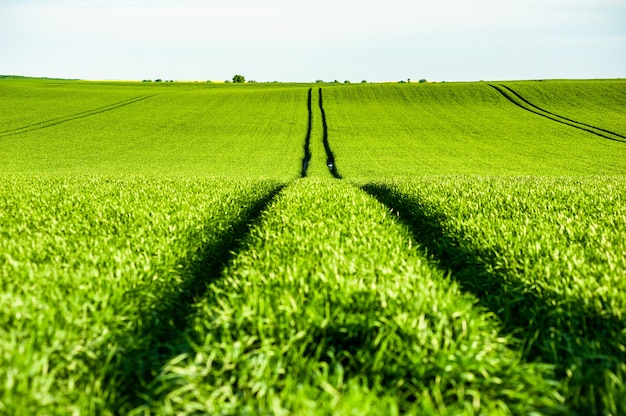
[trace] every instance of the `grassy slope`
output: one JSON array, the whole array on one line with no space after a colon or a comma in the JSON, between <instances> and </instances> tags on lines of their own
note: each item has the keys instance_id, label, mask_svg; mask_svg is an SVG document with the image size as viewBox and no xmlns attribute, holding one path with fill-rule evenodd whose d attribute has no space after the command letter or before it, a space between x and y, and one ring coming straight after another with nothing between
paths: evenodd
<instances>
[{"instance_id":1,"label":"grassy slope","mask_svg":"<svg viewBox=\"0 0 626 416\"><path fill-rule=\"evenodd\" d=\"M10 131L0 136L3 143L0 154L5 172L37 172L59 174L87 173L92 174L151 174L236 177L240 176L293 178L298 176L307 121L306 92L305 87L241 86L213 86L202 84L131 85L125 86L83 83L60 83L52 97L42 83L30 81L3 81L11 86L20 82L30 103L39 97L41 108L51 109L50 118L45 118L41 109L32 117L38 122L79 113L143 94L157 95L119 108L67 121L41 129L11 135ZM16 128L15 115L11 110L16 102L16 113L23 110L20 97L3 102L8 109L8 121L0 123L0 132ZM65 109L66 103L75 99L82 102ZM98 97L96 105L92 92Z\"/></svg>"},{"instance_id":2,"label":"grassy slope","mask_svg":"<svg viewBox=\"0 0 626 416\"><path fill-rule=\"evenodd\" d=\"M24 84L0 100L9 117L3 118L1 132L23 126L27 106L55 89L60 95L44 100L46 106L31 106L33 123L81 113L88 116L18 135L0 134L0 161L10 176L1 177L0 215L3 328L17 328L3 335L3 367L7 374L0 410L43 408L47 412L102 408L129 410L139 403L137 385L150 397L166 399L159 411L192 409L196 402L222 404L224 409L287 407L307 410L319 398L331 409L348 412L350 407L400 409L423 406L422 411L472 409L478 396L484 409L509 407L525 412L524 405L558 409L558 394L567 395L569 406L585 413L626 411L626 404L616 400L624 389L622 358L623 255L623 194L609 184L624 177L540 180L521 179L512 175L581 175L626 173L626 145L601 139L521 110L484 84L322 86L331 143L341 175L359 184L400 176L428 175L417 179L371 184L366 190L396 211L409 206L399 217L413 232L412 237L369 197L351 186L304 180L288 188L255 230L231 267L221 272L233 244L226 224L236 222L240 234L262 208L259 204L277 185L187 179L191 176L269 176L283 180L299 176L307 123L306 87L108 84L51 82L21 80ZM437 298L457 320L454 307L466 306L478 350L503 352L490 368L504 384L517 380L529 393L518 397L519 390L496 392L488 376L468 379L461 368L481 368L470 356L463 355L458 368L426 347L422 352L408 352L415 341L412 324L393 326L371 349L338 342L356 328L357 345L365 344L391 315L376 314L370 303L389 295L375 290L354 299L325 283L381 273L403 294L389 313L421 314ZM292 342L319 345L318 350L288 358L299 372L280 373L281 364L259 355L253 361L231 361L240 350L229 329L255 317L222 314L224 326L214 333L207 327L221 306L246 309L233 295L252 296L265 288L234 285L271 275L276 276L313 276L320 298L335 301L338 323L331 328L339 341L328 340L304 318L295 334L281 319L307 310L313 320L326 313L315 307L290 310L292 296L274 298L282 308L239 334L249 337L261 332L269 337L295 336ZM185 330L190 297L176 294L180 283L202 279L207 262L216 287L229 295L217 303L212 293L194 309L187 332L195 343L187 342L165 322L176 304L184 307L177 319ZM397 388L389 385L390 376L378 367L363 375L354 363L368 363L377 358L399 372L422 368L415 360L455 368L450 378L403 378ZM313 93L312 177L327 177L315 85ZM549 388L550 374L524 362L534 359L555 364L565 385ZM447 348L466 345L462 326L459 333L425 332L432 341L448 339ZM145 90L159 95L99 114L85 112L141 95ZM494 296L460 281L475 271L484 278ZM224 341L216 350L230 361L227 367L211 367L215 337ZM433 266L408 246L424 246L440 265ZM143 320L116 335L97 330ZM53 346L23 341L38 330ZM254 382L271 368L279 371L271 384ZM149 289L152 275L169 276L155 293ZM144 174L181 177L170 180L119 178ZM172 241L183 228L204 235ZM426 287L409 276L429 276L437 284ZM501 177L497 178L440 176L451 172ZM94 279L100 273L124 277L118 281ZM451 284L441 277L448 267L458 282ZM309 284L301 279L291 289L296 295ZM287 339L262 345L269 353ZM486 323L488 309L503 323ZM40 299L50 315L35 312ZM124 351L107 362L105 351ZM53 174L58 179L41 179L32 173ZM109 183L101 173L115 173L118 178ZM480 308L471 307L471 295L479 297ZM426 235L415 229L425 217ZM94 306L93 295L103 299L101 310ZM396 346L388 350L376 347L385 341ZM506 340L495 337L493 331L504 331ZM607 109L620 109L620 102L607 104ZM248 383L241 389L230 377ZM209 390L211 381L226 387ZM396 330L410 335L398 341ZM146 310L161 303L155 315ZM588 326L601 329L586 336ZM522 355L515 345L526 345Z\"/></svg>"},{"instance_id":3,"label":"grassy slope","mask_svg":"<svg viewBox=\"0 0 626 416\"><path fill-rule=\"evenodd\" d=\"M0 106L3 110L3 115L0 126L0 137L8 131L80 113L115 103L119 103L137 97L154 94L154 89L147 88L141 84L136 84L131 86L122 84L106 86L100 83L86 83L71 81L29 80L0 80Z\"/></svg>"},{"instance_id":4,"label":"grassy slope","mask_svg":"<svg viewBox=\"0 0 626 416\"><path fill-rule=\"evenodd\" d=\"M386 85L356 85L325 88L327 113L330 127L330 137L339 167L346 177L370 179L393 176L436 174L544 175L614 174L626 172L626 146L600 138L529 113L514 106L485 83L466 84Z\"/></svg>"},{"instance_id":5,"label":"grassy slope","mask_svg":"<svg viewBox=\"0 0 626 416\"><path fill-rule=\"evenodd\" d=\"M626 135L626 117L623 112L626 107L626 80L580 81L507 82L502 84L509 86L532 103L544 109L580 122L598 126L613 131L622 135Z\"/></svg>"},{"instance_id":6,"label":"grassy slope","mask_svg":"<svg viewBox=\"0 0 626 416\"><path fill-rule=\"evenodd\" d=\"M165 174L204 176L272 176L284 179L296 177L299 170L307 121L306 86L213 86L209 84L116 84L21 80L3 80L0 84L3 93L0 103L7 110L0 124L1 158L6 172ZM625 173L626 147L532 114L513 105L485 83L468 84L388 85L356 85L324 86L326 114L330 128L329 136L339 167L347 177L373 178L422 174L564 175ZM608 125L622 128L623 82L597 81L583 84L564 82L538 83L508 83L550 110L597 123L609 120ZM316 88L313 89L312 175L325 174L325 155L319 142L321 127ZM90 112L134 98L142 100L96 114ZM32 131L14 130L28 125L47 127ZM63 123L49 126L45 121L63 120ZM68 121L73 114L82 117ZM553 97L547 104L543 96Z\"/></svg>"}]
</instances>

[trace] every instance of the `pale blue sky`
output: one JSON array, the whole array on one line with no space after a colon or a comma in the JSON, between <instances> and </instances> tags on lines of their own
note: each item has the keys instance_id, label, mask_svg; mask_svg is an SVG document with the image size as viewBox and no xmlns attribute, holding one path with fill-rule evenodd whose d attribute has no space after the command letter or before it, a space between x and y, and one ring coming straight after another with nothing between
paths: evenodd
<instances>
[{"instance_id":1,"label":"pale blue sky","mask_svg":"<svg viewBox=\"0 0 626 416\"><path fill-rule=\"evenodd\" d=\"M445 81L568 78L626 78L626 0L384 0L180 0L176 1L156 0L0 0L0 74L92 79L126 79L225 80L237 73L259 81L312 81L316 80L387 81L424 78Z\"/></svg>"}]
</instances>

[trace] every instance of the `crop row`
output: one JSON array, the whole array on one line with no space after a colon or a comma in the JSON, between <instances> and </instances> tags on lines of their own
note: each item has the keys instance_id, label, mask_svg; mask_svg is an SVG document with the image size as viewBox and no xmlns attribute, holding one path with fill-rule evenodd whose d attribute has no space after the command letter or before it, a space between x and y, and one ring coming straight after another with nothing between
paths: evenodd
<instances>
[{"instance_id":1,"label":"crop row","mask_svg":"<svg viewBox=\"0 0 626 416\"><path fill-rule=\"evenodd\" d=\"M364 184L361 189L347 182L302 178L286 186L266 181L75 178L71 179L3 178L0 196L1 360L0 410L6 413L130 413L142 414L339 412L356 410L385 413L562 413L572 410L584 413L619 413L626 409L624 338L626 219L624 178L565 179L426 177Z\"/></svg>"},{"instance_id":2,"label":"crop row","mask_svg":"<svg viewBox=\"0 0 626 416\"><path fill-rule=\"evenodd\" d=\"M625 171L626 149L623 143L607 140L519 109L486 83L416 85L378 84L323 86L323 106L309 104L307 85L276 85L207 87L203 85L131 86L118 87L107 84L66 84L45 89L37 84L3 81L0 90L10 87L0 99L7 110L0 123L0 131L8 131L82 113L136 97L157 94L148 100L41 129L3 137L0 155L4 172L10 173L97 174L151 174L172 176L269 177L284 181L301 177L303 172L303 142L309 136L307 176L329 176L328 161L341 167L341 177L373 181L377 178L431 174L554 175L621 174ZM626 134L618 114L623 86L619 83L608 89L600 82L586 85L591 92L614 93L605 98L607 112L602 112L602 98L596 98L587 117L568 106L564 111L522 82L511 87L532 102L555 114L575 114L570 119L597 126L614 126L606 129L621 135ZM561 101L583 105L572 93L560 96ZM551 92L559 83L545 83L547 93ZM332 142L331 159L328 150L325 137Z\"/></svg>"},{"instance_id":3,"label":"crop row","mask_svg":"<svg viewBox=\"0 0 626 416\"><path fill-rule=\"evenodd\" d=\"M116 414L121 402L133 401L137 380L145 379L162 358L162 351L179 342L176 336L195 297L201 296L209 280L217 275L239 237L278 187L276 183L257 181L166 180L74 178L70 179L4 178L0 183L0 380L0 414L96 414L108 411Z\"/></svg>"},{"instance_id":4,"label":"crop row","mask_svg":"<svg viewBox=\"0 0 626 416\"><path fill-rule=\"evenodd\" d=\"M582 414L622 414L626 409L626 342L624 318L626 309L626 259L622 254L626 248L626 184L623 177L574 179L560 178L450 178L434 181L426 179L369 184L364 188L398 214L400 219L412 229L415 237L465 291L474 294L482 305L498 316L504 333L523 341L524 359L554 364L565 385L564 395L568 404Z\"/></svg>"},{"instance_id":5,"label":"crop row","mask_svg":"<svg viewBox=\"0 0 626 416\"><path fill-rule=\"evenodd\" d=\"M497 413L559 412L564 409L547 366L521 363L510 338L498 336L498 327L491 313L475 305L473 297L462 294L457 283L451 282L417 250L406 228L395 221L385 207L359 189L342 182L304 179L287 186L275 199L252 230L240 252L208 290L189 327L190 349L171 359L153 381L145 395L147 404L136 411L163 414L215 413L228 414L378 413L382 414Z\"/></svg>"}]
</instances>

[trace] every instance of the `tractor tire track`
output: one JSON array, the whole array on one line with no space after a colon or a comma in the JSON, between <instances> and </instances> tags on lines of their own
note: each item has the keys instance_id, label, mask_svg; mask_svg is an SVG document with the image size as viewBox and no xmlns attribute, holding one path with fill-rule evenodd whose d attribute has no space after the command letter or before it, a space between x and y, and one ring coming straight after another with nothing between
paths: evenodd
<instances>
[{"instance_id":1,"label":"tractor tire track","mask_svg":"<svg viewBox=\"0 0 626 416\"><path fill-rule=\"evenodd\" d=\"M513 104L522 109L537 115L550 119L550 120L576 128L606 139L626 143L626 136L601 128L573 120L559 115L543 109L531 103L509 87L502 85L487 84Z\"/></svg>"},{"instance_id":2,"label":"tractor tire track","mask_svg":"<svg viewBox=\"0 0 626 416\"><path fill-rule=\"evenodd\" d=\"M547 295L530 286L530 282L508 280L495 264L501 262L501 255L468 242L468 237L451 231L446 225L446 216L427 208L427 204L418 197L411 197L390 185L382 183L371 183L360 187L366 192L388 208L390 213L411 232L414 241L441 271L447 271L449 278L457 283L463 292L470 293L478 299L478 305L490 311L499 318L503 336L510 336L522 341L523 362L541 361L555 366L563 379L570 369L583 367L586 381L571 379L577 389L585 382L588 396L599 398L600 394L591 390L605 382L602 374L607 370L616 371L621 362L626 362L626 351L614 344L604 342L606 336L624 327L623 321L612 314L600 312L579 300L570 300L579 304L571 309L576 313L554 310L554 295ZM600 410L604 403L594 400L588 404L566 403L577 412L572 414L611 414ZM581 343L581 349L566 346L554 348L554 339L567 340L569 346ZM566 319L568 323L557 336L552 328L561 326ZM588 386L589 380L598 380L598 384ZM540 314L550 310L555 311L544 316ZM573 390L569 394L579 394L581 390ZM526 311L533 311L531 321ZM581 330L592 327L593 331Z\"/></svg>"},{"instance_id":3,"label":"tractor tire track","mask_svg":"<svg viewBox=\"0 0 626 416\"><path fill-rule=\"evenodd\" d=\"M120 412L120 405L126 405L130 403L132 407L145 403L143 380L151 380L155 377L153 372L161 369L173 358L190 350L189 339L184 335L190 324L190 317L194 312L194 304L209 294L210 284L222 278L222 274L229 263L244 248L245 240L286 186L282 184L276 186L263 197L247 206L241 217L218 234L215 239L198 248L198 258L184 267L184 277L179 286L171 289L171 292L156 309L150 310L136 334L122 333L117 342L124 354L120 354L107 368L106 381L116 393L119 402L114 404L114 414L127 414L126 410ZM144 341L137 344L137 339Z\"/></svg>"},{"instance_id":4,"label":"tractor tire track","mask_svg":"<svg viewBox=\"0 0 626 416\"><path fill-rule=\"evenodd\" d=\"M588 124L571 119L557 114L544 109L532 103L508 86L501 85L525 103L534 108L543 112L554 116L564 120L597 130L616 136L626 139L626 136L609 130Z\"/></svg>"},{"instance_id":5,"label":"tractor tire track","mask_svg":"<svg viewBox=\"0 0 626 416\"><path fill-rule=\"evenodd\" d=\"M309 88L308 93L307 105L308 111L308 126L304 144L304 156L302 162L301 177L303 178L307 176L307 172L310 161L312 156L310 148L310 142L312 130L313 121L312 100L312 88Z\"/></svg>"},{"instance_id":6,"label":"tractor tire track","mask_svg":"<svg viewBox=\"0 0 626 416\"><path fill-rule=\"evenodd\" d=\"M135 97L108 105L66 116L59 117L13 129L2 131L0 133L0 137L5 137L17 135L52 127L60 124L100 114L126 106L154 97L159 94L149 94Z\"/></svg>"},{"instance_id":7,"label":"tractor tire track","mask_svg":"<svg viewBox=\"0 0 626 416\"><path fill-rule=\"evenodd\" d=\"M337 179L342 179L342 178L337 169L335 158L329 143L328 136L328 128L325 111L323 107L323 100L322 87L319 90L319 106L321 114L323 129L323 143L327 157L327 161L326 164L332 176Z\"/></svg>"}]
</instances>

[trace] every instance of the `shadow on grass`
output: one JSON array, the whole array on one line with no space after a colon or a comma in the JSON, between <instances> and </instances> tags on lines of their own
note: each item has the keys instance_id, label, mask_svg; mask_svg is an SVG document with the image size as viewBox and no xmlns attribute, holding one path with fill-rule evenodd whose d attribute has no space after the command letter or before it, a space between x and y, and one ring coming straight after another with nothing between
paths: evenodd
<instances>
[{"instance_id":1,"label":"shadow on grass","mask_svg":"<svg viewBox=\"0 0 626 416\"><path fill-rule=\"evenodd\" d=\"M512 281L493 271L490 265L495 263L494 253L483 252L463 244L461 237L450 233L442 226L442 218L427 211L419 200L413 200L384 185L370 184L361 188L397 214L398 220L409 228L414 238L439 264L442 269L447 270L463 291L471 293L479 299L479 304L496 314L502 322L504 334L513 336L522 341L524 357L527 361L538 360L556 365L558 376L569 381L566 393L567 402L574 410L583 414L623 414L626 410L626 397L616 397L615 391L623 391L622 381L611 381L606 372L620 374L620 364L626 361L626 353L623 349L625 324L615 316L602 316L575 301L565 307L562 302L554 302L545 294L541 295L534 289L517 280Z\"/></svg>"},{"instance_id":2,"label":"shadow on grass","mask_svg":"<svg viewBox=\"0 0 626 416\"><path fill-rule=\"evenodd\" d=\"M336 164L334 154L332 151L328 138L328 126L326 118L326 114L323 105L323 97L322 90L320 87L319 92L319 106L321 114L323 129L323 144L327 158L326 164L332 176L336 179L342 179L342 177L339 173Z\"/></svg>"},{"instance_id":3,"label":"shadow on grass","mask_svg":"<svg viewBox=\"0 0 626 416\"><path fill-rule=\"evenodd\" d=\"M251 228L259 221L261 215L284 187L280 185L248 208L245 215L241 216L216 242L200 248L198 260L190 264L183 274L186 279L181 285L168 291L167 296L161 299L158 307L145 316L145 320L138 331L117 341L122 350L107 369L107 374L112 375L107 381L113 390L115 397L110 400L112 414L122 414L151 399L152 394L147 387L158 371L172 358L192 350L185 335L194 309L192 305L205 296L210 284L220 278L223 270L240 249Z\"/></svg>"},{"instance_id":4,"label":"shadow on grass","mask_svg":"<svg viewBox=\"0 0 626 416\"><path fill-rule=\"evenodd\" d=\"M396 350L394 345L380 345L379 341L385 332L394 334L392 344L410 344L413 336L405 334L398 326L384 327L377 324L378 313L384 308L378 295L371 291L357 291L351 295L350 302L337 307L341 308L341 312L325 326L313 326L308 328L310 339L302 355L327 363L330 367L336 369L335 365L339 363L347 378L358 378L368 380L369 386L380 386L388 393L392 392L397 397L401 411L409 411L411 405L425 386L441 374L431 366L416 361L403 351Z\"/></svg>"},{"instance_id":5,"label":"shadow on grass","mask_svg":"<svg viewBox=\"0 0 626 416\"><path fill-rule=\"evenodd\" d=\"M313 120L312 101L312 88L309 88L308 93L307 103L308 115L308 125L303 148L304 154L302 161L301 177L303 178L307 176L308 167L312 156L310 148L310 141L311 137Z\"/></svg>"}]
</instances>

